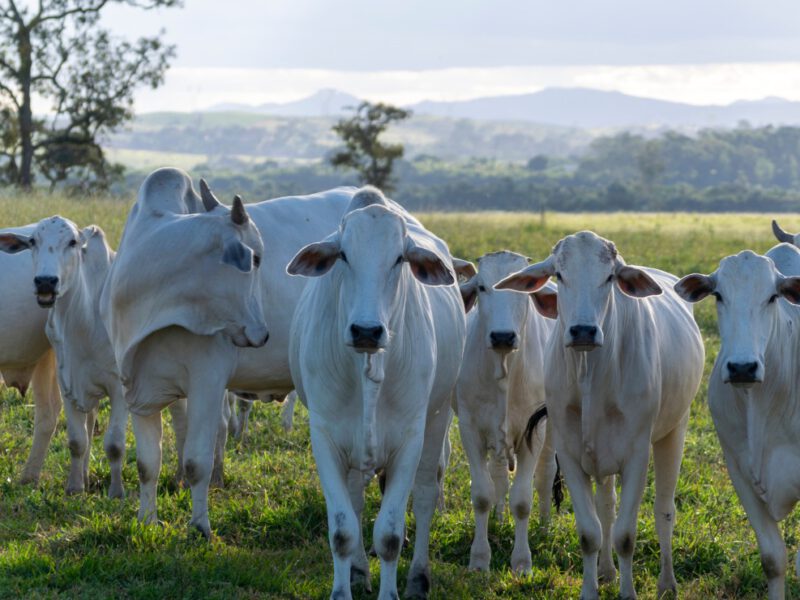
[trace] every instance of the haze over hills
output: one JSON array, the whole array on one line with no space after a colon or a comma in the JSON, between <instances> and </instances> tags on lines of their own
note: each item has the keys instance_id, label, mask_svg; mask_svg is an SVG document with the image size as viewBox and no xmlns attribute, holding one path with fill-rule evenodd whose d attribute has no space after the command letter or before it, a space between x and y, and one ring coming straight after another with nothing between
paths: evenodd
<instances>
[{"instance_id":1,"label":"haze over hills","mask_svg":"<svg viewBox=\"0 0 800 600\"><path fill-rule=\"evenodd\" d=\"M705 127L732 127L744 120L755 126L768 124L783 125L800 125L800 103L777 98L767 98L755 101L741 101L726 105L695 105L634 96L614 91L606 91L583 88L549 88L530 94L486 97L460 101L425 101L408 106L418 115L498 121L523 121L580 128ZM307 98L285 103L271 103L258 106L234 105L217 105L209 110L232 110L269 115L292 116L337 116L347 113L347 108L357 105L359 100L356 96L335 90L319 90Z\"/></svg>"}]
</instances>

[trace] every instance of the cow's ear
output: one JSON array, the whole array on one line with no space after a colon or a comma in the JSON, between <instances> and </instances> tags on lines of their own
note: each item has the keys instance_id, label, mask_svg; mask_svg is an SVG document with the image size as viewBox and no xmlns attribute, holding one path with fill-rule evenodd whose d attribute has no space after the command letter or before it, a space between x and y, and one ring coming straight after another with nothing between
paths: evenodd
<instances>
[{"instance_id":1,"label":"cow's ear","mask_svg":"<svg viewBox=\"0 0 800 600\"><path fill-rule=\"evenodd\" d=\"M234 239L225 244L224 247L222 263L232 266L245 273L250 272L253 266L253 254L252 250L237 239Z\"/></svg>"},{"instance_id":2,"label":"cow's ear","mask_svg":"<svg viewBox=\"0 0 800 600\"><path fill-rule=\"evenodd\" d=\"M459 286L461 295L464 305L465 313L469 313L476 303L478 292L478 283L476 277L472 277L467 282L463 283Z\"/></svg>"},{"instance_id":3,"label":"cow's ear","mask_svg":"<svg viewBox=\"0 0 800 600\"><path fill-rule=\"evenodd\" d=\"M537 311L542 315L551 319L555 319L558 317L557 298L557 290L549 284L537 291L530 294L533 303Z\"/></svg>"},{"instance_id":4,"label":"cow's ear","mask_svg":"<svg viewBox=\"0 0 800 600\"><path fill-rule=\"evenodd\" d=\"M464 281L468 281L476 275L477 271L473 263L469 261L453 257L452 259L454 270L458 278Z\"/></svg>"},{"instance_id":5,"label":"cow's ear","mask_svg":"<svg viewBox=\"0 0 800 600\"><path fill-rule=\"evenodd\" d=\"M9 233L0 233L0 251L1 251L11 254L30 249L32 246L30 237L19 234Z\"/></svg>"},{"instance_id":6,"label":"cow's ear","mask_svg":"<svg viewBox=\"0 0 800 600\"><path fill-rule=\"evenodd\" d=\"M626 294L632 297L639 298L643 298L654 295L659 295L663 293L661 286L647 273L643 270L638 268L625 265L622 265L617 268L615 276L618 287Z\"/></svg>"},{"instance_id":7,"label":"cow's ear","mask_svg":"<svg viewBox=\"0 0 800 600\"><path fill-rule=\"evenodd\" d=\"M437 254L431 251L416 245L409 237L404 253L404 258L408 263L415 278L425 285L437 286L453 284L455 280L453 273Z\"/></svg>"},{"instance_id":8,"label":"cow's ear","mask_svg":"<svg viewBox=\"0 0 800 600\"><path fill-rule=\"evenodd\" d=\"M714 291L715 285L711 277L701 274L695 273L686 276L679 280L673 287L676 293L685 301L694 303L700 301Z\"/></svg>"},{"instance_id":9,"label":"cow's ear","mask_svg":"<svg viewBox=\"0 0 800 600\"><path fill-rule=\"evenodd\" d=\"M518 272L508 276L494 285L494 289L506 289L526 293L531 293L536 291L543 287L554 273L553 261L553 257L551 256L539 263L533 264Z\"/></svg>"},{"instance_id":10,"label":"cow's ear","mask_svg":"<svg viewBox=\"0 0 800 600\"><path fill-rule=\"evenodd\" d=\"M85 248L91 238L101 232L100 228L95 225L89 225L80 231L79 236L79 243L82 248Z\"/></svg>"},{"instance_id":11,"label":"cow's ear","mask_svg":"<svg viewBox=\"0 0 800 600\"><path fill-rule=\"evenodd\" d=\"M800 277L785 277L777 284L777 290L780 295L793 304L800 304Z\"/></svg>"},{"instance_id":12,"label":"cow's ear","mask_svg":"<svg viewBox=\"0 0 800 600\"><path fill-rule=\"evenodd\" d=\"M338 241L323 241L310 244L301 249L292 260L287 267L287 273L291 275L300 275L308 277L315 277L323 275L329 271L337 260L341 255L341 249Z\"/></svg>"}]
</instances>

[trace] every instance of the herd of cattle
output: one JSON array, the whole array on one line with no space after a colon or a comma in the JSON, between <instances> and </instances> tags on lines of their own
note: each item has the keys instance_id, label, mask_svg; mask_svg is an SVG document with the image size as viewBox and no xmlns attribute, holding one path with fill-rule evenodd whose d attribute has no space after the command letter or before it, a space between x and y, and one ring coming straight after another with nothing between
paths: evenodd
<instances>
[{"instance_id":1,"label":"herd of cattle","mask_svg":"<svg viewBox=\"0 0 800 600\"><path fill-rule=\"evenodd\" d=\"M108 396L112 410L103 445L111 466L110 497L123 497L122 469L128 412L133 421L140 486L139 520L156 523L163 408L172 410L182 479L192 488L192 525L209 537L208 488L220 475L230 412L226 389L245 398L284 397L293 390L309 410L312 448L326 502L334 572L331 598L350 599L353 580L371 587L361 525L365 485L378 473L383 497L374 526L374 550L381 562L379 599L397 598L397 570L409 494L416 519L415 545L405 593L411 597L426 597L430 588L429 535L450 453L447 433L455 412L470 470L475 527L469 567L489 569L488 516L493 507L500 514L508 507L516 523L511 568L522 573L532 570L528 526L535 484L541 523L547 524L557 457L571 496L583 558L582 598L598 598L598 581L615 579L612 546L618 557L622 598L635 598L632 569L637 519L652 449L655 471L655 518L661 556L658 595L676 589L671 548L676 489L691 404L703 373L704 347L690 305L710 294L716 296L721 345L709 385L709 403L733 485L756 533L771 600L784 597L787 551L778 526L800 498L800 307L800 239L772 226L781 243L762 256L747 250L722 260L714 274L677 277L656 269L626 265L613 243L585 230L560 240L541 263L509 251L486 254L474 264L452 257L447 246L404 209L373 188L345 188L244 206L237 196L231 208L220 203L202 179L198 195L187 173L168 168L155 171L143 182L115 254L96 225L81 229L61 216L0 232L0 283L5 297L0 315L0 370L6 383L24 392L31 381L35 403L33 444L21 481L37 482L63 399L71 458L67 493L87 489L89 448L100 399ZM620 477L619 513L616 517L616 475ZM516 472L509 494L509 472Z\"/></svg>"}]
</instances>

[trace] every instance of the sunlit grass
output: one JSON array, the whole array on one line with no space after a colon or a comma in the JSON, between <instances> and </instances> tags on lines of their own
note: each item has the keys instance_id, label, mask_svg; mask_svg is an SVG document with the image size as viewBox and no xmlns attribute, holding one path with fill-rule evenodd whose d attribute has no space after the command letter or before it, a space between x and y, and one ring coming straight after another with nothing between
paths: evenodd
<instances>
[{"instance_id":1,"label":"sunlit grass","mask_svg":"<svg viewBox=\"0 0 800 600\"><path fill-rule=\"evenodd\" d=\"M143 527L136 524L137 492L135 453L130 432L124 475L129 497L121 503L103 498L110 477L100 437L94 437L91 492L81 497L63 496L69 457L63 420L56 433L38 488L21 487L15 482L29 449L33 415L30 396L24 399L13 391L0 394L0 597L258 598L328 598L332 574L324 504L310 449L306 411L299 408L293 433L284 434L276 406L256 404L249 441L244 447L228 446L225 489L212 491L210 502L215 541L209 545L189 533L190 495L170 483L176 460L170 428L165 426L165 455L158 502L163 527ZM747 247L763 252L773 244L767 215L612 214L546 214L543 223L539 214L474 213L420 215L425 223L449 242L455 255L472 259L498 248L510 248L540 260L560 237L580 229L592 229L614 241L628 262L656 266L679 274L713 270L721 257ZM681 599L764 598L766 590L754 536L731 486L705 402L707 385L705 379L693 411L677 498L678 512L674 542L675 567ZM467 572L472 529L468 468L455 426L452 432L454 451L447 479L447 511L435 517L431 548L433 563L433 598L577 598L580 590L581 557L569 499L546 535L533 526L530 535L534 564L533 578L518 578L508 571L514 528L508 515L491 521L492 571L488 574ZM100 223L114 245L118 241L130 201L63 199L43 195L31 199L0 195L0 227L26 223L57 212L82 224ZM658 546L652 513L653 488L650 481L640 516L634 571L640 598L654 598L659 569ZM707 347L706 376L719 346L712 303L704 300L696 309ZM379 499L375 485L369 489L364 534L369 545ZM791 558L796 550L798 518L793 515L784 525ZM399 578L402 591L411 555L410 548L403 552ZM800 217L780 217L786 230L800 229ZM798 581L790 574L789 594L800 597ZM616 598L617 585L603 587L602 598ZM377 588L378 562L372 559L373 586ZM372 597L356 586L356 598Z\"/></svg>"}]
</instances>

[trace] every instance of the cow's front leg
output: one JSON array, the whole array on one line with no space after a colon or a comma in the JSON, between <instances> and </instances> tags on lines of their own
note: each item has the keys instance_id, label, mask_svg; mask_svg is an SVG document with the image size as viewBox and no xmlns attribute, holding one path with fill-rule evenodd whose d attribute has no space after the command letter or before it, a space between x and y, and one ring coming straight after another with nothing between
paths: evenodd
<instances>
[{"instance_id":1,"label":"cow's front leg","mask_svg":"<svg viewBox=\"0 0 800 600\"><path fill-rule=\"evenodd\" d=\"M67 426L68 445L71 457L70 470L66 486L66 493L69 495L83 492L88 486L88 479L87 475L90 438L93 428L94 421L91 411L87 413L77 409L69 399L64 404ZM90 420L92 429L87 429Z\"/></svg>"},{"instance_id":2,"label":"cow's front leg","mask_svg":"<svg viewBox=\"0 0 800 600\"><path fill-rule=\"evenodd\" d=\"M471 494L475 523L475 528L473 540L470 551L469 569L485 571L489 570L491 555L491 549L488 539L488 527L489 511L494 501L494 486L489 473L486 458L486 446L477 430L472 424L466 414L462 414L459 425L463 447L468 460L471 479Z\"/></svg>"},{"instance_id":3,"label":"cow's front leg","mask_svg":"<svg viewBox=\"0 0 800 600\"><path fill-rule=\"evenodd\" d=\"M111 411L108 428L104 437L104 449L110 465L111 478L108 493L109 498L123 498L125 494L122 478L125 450L125 436L128 418L128 411L121 386L111 391L110 396Z\"/></svg>"},{"instance_id":4,"label":"cow's front leg","mask_svg":"<svg viewBox=\"0 0 800 600\"><path fill-rule=\"evenodd\" d=\"M364 546L362 525L364 502L364 496L365 478L362 472L351 468L348 474L348 489L353 509L357 519L358 527L358 545L354 550L351 568L351 584L363 581L366 592L371 593L372 589L371 584L369 563Z\"/></svg>"},{"instance_id":5,"label":"cow's front leg","mask_svg":"<svg viewBox=\"0 0 800 600\"><path fill-rule=\"evenodd\" d=\"M522 574L531 574L532 560L528 539L528 529L532 503L533 492L532 488L535 465L535 458L525 442L523 442L517 455L517 466L516 473L510 494L509 501L511 512L515 522L515 539L511 557L511 566L515 573Z\"/></svg>"},{"instance_id":6,"label":"cow's front leg","mask_svg":"<svg viewBox=\"0 0 800 600\"><path fill-rule=\"evenodd\" d=\"M437 476L444 440L450 421L449 411L446 404L442 403L441 410L429 416L425 427L424 440L413 486L413 509L416 521L414 552L404 595L411 598L427 598L430 587L429 543L431 525L437 502L439 489Z\"/></svg>"},{"instance_id":7,"label":"cow's front leg","mask_svg":"<svg viewBox=\"0 0 800 600\"><path fill-rule=\"evenodd\" d=\"M156 411L147 416L132 414L132 421L136 443L137 464L140 486L140 493L138 518L140 522L148 524L157 523L157 486L161 468L162 454L162 424L160 411Z\"/></svg>"},{"instance_id":8,"label":"cow's front leg","mask_svg":"<svg viewBox=\"0 0 800 600\"><path fill-rule=\"evenodd\" d=\"M602 531L602 543L599 556L599 580L605 583L612 583L617 576L612 553L612 529L616 516L616 504L615 475L609 475L604 480L597 482L595 496L595 507L601 523Z\"/></svg>"},{"instance_id":9,"label":"cow's front leg","mask_svg":"<svg viewBox=\"0 0 800 600\"><path fill-rule=\"evenodd\" d=\"M634 586L632 571L637 529L638 514L646 482L649 460L649 438L644 438L632 441L631 447L648 450L633 455L624 466L620 475L621 492L619 513L613 528L613 542L619 561L620 583L620 595L623 600L632 600L637 597Z\"/></svg>"},{"instance_id":10,"label":"cow's front leg","mask_svg":"<svg viewBox=\"0 0 800 600\"><path fill-rule=\"evenodd\" d=\"M175 438L177 460L177 464L174 479L175 484L178 488L182 485L184 476L183 469L183 459L187 428L187 402L186 398L180 398L172 403L168 406L171 416L171 420Z\"/></svg>"},{"instance_id":11,"label":"cow's front leg","mask_svg":"<svg viewBox=\"0 0 800 600\"><path fill-rule=\"evenodd\" d=\"M187 397L187 434L184 450L184 459L183 466L185 478L191 489L192 501L192 516L190 524L201 532L206 539L210 539L211 531L208 513L208 491L214 464L214 456L221 419L224 394L224 387L220 387L213 381L196 377L191 380L189 393Z\"/></svg>"},{"instance_id":12,"label":"cow's front leg","mask_svg":"<svg viewBox=\"0 0 800 600\"><path fill-rule=\"evenodd\" d=\"M326 500L329 534L329 541L333 557L334 577L331 600L352 600L350 579L353 554L358 541L359 529L356 515L351 503L346 479L348 470L342 463L339 449L326 431L315 426L312 421L311 432L312 448L322 489Z\"/></svg>"}]
</instances>

